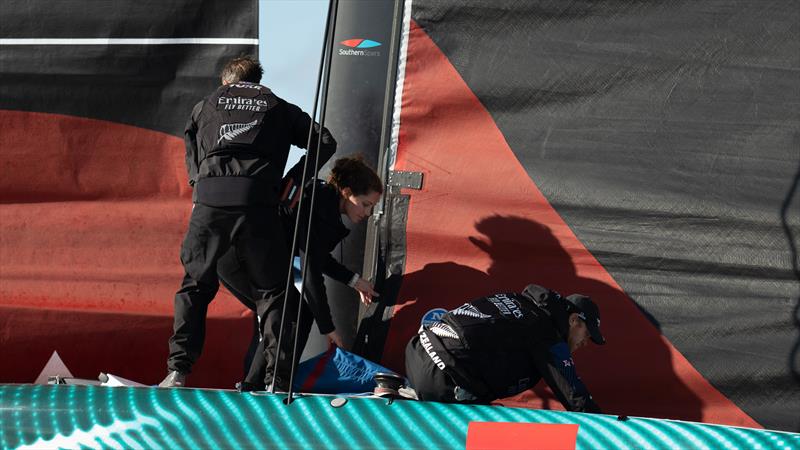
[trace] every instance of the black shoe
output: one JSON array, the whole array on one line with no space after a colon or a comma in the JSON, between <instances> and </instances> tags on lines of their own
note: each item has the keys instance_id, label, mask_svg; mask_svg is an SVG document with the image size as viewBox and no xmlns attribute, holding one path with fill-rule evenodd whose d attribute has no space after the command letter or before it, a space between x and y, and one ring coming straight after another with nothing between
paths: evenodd
<instances>
[{"instance_id":1,"label":"black shoe","mask_svg":"<svg viewBox=\"0 0 800 450\"><path fill-rule=\"evenodd\" d=\"M275 381L275 386L270 385L268 389L269 392L276 393L285 393L289 391L289 386L288 382L285 382L279 378Z\"/></svg>"},{"instance_id":2,"label":"black shoe","mask_svg":"<svg viewBox=\"0 0 800 450\"><path fill-rule=\"evenodd\" d=\"M265 385L261 384L252 383L244 381L240 381L242 382L237 382L235 386L237 391L241 393L245 392L258 391L265 391Z\"/></svg>"}]
</instances>

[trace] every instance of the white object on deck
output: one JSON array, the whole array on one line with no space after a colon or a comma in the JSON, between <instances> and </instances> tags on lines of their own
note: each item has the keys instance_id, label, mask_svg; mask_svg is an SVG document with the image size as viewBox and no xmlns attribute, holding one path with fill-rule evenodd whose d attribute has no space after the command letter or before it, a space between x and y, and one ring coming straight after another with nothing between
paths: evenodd
<instances>
[{"instance_id":1,"label":"white object on deck","mask_svg":"<svg viewBox=\"0 0 800 450\"><path fill-rule=\"evenodd\" d=\"M102 386L113 387L123 386L134 387L143 387L148 385L140 383L118 376L106 372L105 377L101 376Z\"/></svg>"},{"instance_id":2,"label":"white object on deck","mask_svg":"<svg viewBox=\"0 0 800 450\"><path fill-rule=\"evenodd\" d=\"M67 377L72 378L73 376L56 351L55 350L34 382L34 384L48 384L49 377L56 376L65 378Z\"/></svg>"}]
</instances>

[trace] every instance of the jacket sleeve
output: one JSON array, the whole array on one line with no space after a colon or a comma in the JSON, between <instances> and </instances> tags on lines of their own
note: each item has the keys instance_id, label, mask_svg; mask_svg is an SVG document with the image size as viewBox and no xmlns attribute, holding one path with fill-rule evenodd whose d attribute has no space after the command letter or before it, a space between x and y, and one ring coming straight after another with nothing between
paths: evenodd
<instances>
[{"instance_id":1,"label":"jacket sleeve","mask_svg":"<svg viewBox=\"0 0 800 450\"><path fill-rule=\"evenodd\" d=\"M340 263L330 254L326 253L323 257L322 272L326 275L343 284L347 285L354 276L354 272L348 269Z\"/></svg>"},{"instance_id":2,"label":"jacket sleeve","mask_svg":"<svg viewBox=\"0 0 800 450\"><path fill-rule=\"evenodd\" d=\"M538 346L534 351L534 358L537 369L557 398L568 411L595 413L601 413L600 408L594 401L578 375L570 352L566 343L562 341L554 344Z\"/></svg>"},{"instance_id":3,"label":"jacket sleeve","mask_svg":"<svg viewBox=\"0 0 800 450\"><path fill-rule=\"evenodd\" d=\"M314 159L319 150L319 164L318 168L323 166L332 157L336 150L337 144L333 137L327 128L323 128L317 123L314 124L309 147L309 131L312 121L309 115L293 104L288 104L289 114L289 118L292 128L291 132L292 136L292 145L307 150L306 154L288 171L287 176L295 180L295 184L298 186L302 178L302 169L306 158L310 157L309 163L304 180L309 180L316 176L314 169ZM317 143L320 142L319 149Z\"/></svg>"},{"instance_id":4,"label":"jacket sleeve","mask_svg":"<svg viewBox=\"0 0 800 450\"><path fill-rule=\"evenodd\" d=\"M305 289L305 296L321 334L327 334L335 330L332 319L322 272L318 256L312 253L307 263L307 273ZM301 257L305 258L307 253L301 251Z\"/></svg>"},{"instance_id":5,"label":"jacket sleeve","mask_svg":"<svg viewBox=\"0 0 800 450\"><path fill-rule=\"evenodd\" d=\"M198 127L197 123L203 104L203 100L195 105L189 118L186 124L184 137L186 150L185 159L187 168L189 185L193 187L197 179L199 168L199 158L197 140L197 135Z\"/></svg>"}]
</instances>

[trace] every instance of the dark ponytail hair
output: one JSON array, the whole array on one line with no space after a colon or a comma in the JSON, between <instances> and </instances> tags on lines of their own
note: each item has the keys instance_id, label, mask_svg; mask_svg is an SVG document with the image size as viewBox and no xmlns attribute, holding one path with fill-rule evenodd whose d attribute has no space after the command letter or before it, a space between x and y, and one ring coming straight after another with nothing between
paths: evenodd
<instances>
[{"instance_id":1,"label":"dark ponytail hair","mask_svg":"<svg viewBox=\"0 0 800 450\"><path fill-rule=\"evenodd\" d=\"M328 179L328 183L336 187L339 192L343 191L345 188L349 188L354 196L365 195L371 192L383 193L383 185L380 179L373 169L365 163L361 155L356 156L342 157L337 160L332 168Z\"/></svg>"}]
</instances>

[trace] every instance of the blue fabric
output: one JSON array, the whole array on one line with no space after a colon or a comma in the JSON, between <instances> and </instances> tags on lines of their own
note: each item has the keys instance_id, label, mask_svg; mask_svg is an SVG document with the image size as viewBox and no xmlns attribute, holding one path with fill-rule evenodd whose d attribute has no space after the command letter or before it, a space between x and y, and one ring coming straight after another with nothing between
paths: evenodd
<instances>
[{"instance_id":1,"label":"blue fabric","mask_svg":"<svg viewBox=\"0 0 800 450\"><path fill-rule=\"evenodd\" d=\"M315 371L321 360L327 357L329 351L324 352L301 363L298 367L293 384L296 390L306 392L334 394L372 392L375 386L373 378L374 374L380 372L394 372L382 366L355 354L335 347L334 352L325 364L321 373L310 389L303 389L306 382Z\"/></svg>"},{"instance_id":2,"label":"blue fabric","mask_svg":"<svg viewBox=\"0 0 800 450\"><path fill-rule=\"evenodd\" d=\"M558 369L564 378L571 386L573 391L578 395L584 395L589 392L581 380L578 375L568 346L566 342L560 342L550 347L551 359L551 364Z\"/></svg>"}]
</instances>

